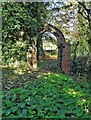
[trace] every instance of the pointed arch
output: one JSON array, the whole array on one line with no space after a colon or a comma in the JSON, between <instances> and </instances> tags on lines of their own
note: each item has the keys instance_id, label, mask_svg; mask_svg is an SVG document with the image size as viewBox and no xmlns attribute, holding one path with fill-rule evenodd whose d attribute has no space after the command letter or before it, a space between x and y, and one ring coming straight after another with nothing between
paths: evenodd
<instances>
[{"instance_id":1,"label":"pointed arch","mask_svg":"<svg viewBox=\"0 0 91 120\"><path fill-rule=\"evenodd\" d=\"M38 37L39 38L44 32L50 32L55 35L56 39L57 37L58 47L58 68L61 69L62 72L62 64L63 54L63 50L64 46L65 38L62 32L56 27L50 24L46 23L44 27L44 29L39 32ZM39 39L38 39L37 40L37 50L38 52L39 43ZM38 60L39 58L38 57L38 53L37 56Z\"/></svg>"}]
</instances>

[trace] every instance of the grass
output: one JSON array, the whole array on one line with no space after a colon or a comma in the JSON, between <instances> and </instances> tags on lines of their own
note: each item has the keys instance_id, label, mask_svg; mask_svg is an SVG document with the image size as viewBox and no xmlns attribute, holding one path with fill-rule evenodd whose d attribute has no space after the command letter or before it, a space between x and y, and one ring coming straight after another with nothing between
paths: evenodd
<instances>
[{"instance_id":1,"label":"grass","mask_svg":"<svg viewBox=\"0 0 91 120\"><path fill-rule=\"evenodd\" d=\"M57 67L57 59L45 59L43 60L42 60L38 62L38 66L41 70L45 70L51 72L57 72L58 68Z\"/></svg>"}]
</instances>

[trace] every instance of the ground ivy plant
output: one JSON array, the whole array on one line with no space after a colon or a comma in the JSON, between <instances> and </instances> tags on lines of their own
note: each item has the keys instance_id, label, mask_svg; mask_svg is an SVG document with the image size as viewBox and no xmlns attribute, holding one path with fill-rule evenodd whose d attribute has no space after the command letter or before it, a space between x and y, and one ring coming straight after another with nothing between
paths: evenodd
<instances>
[{"instance_id":1,"label":"ground ivy plant","mask_svg":"<svg viewBox=\"0 0 91 120\"><path fill-rule=\"evenodd\" d=\"M29 82L24 85L24 87L20 88L12 89L9 91L3 92L2 105L2 117L5 118L46 118L86 118L90 117L91 107L91 99L89 93L89 89L83 87L77 83L67 75L51 73L52 74L41 75L43 76L38 76L38 80L34 81L33 83Z\"/></svg>"}]
</instances>

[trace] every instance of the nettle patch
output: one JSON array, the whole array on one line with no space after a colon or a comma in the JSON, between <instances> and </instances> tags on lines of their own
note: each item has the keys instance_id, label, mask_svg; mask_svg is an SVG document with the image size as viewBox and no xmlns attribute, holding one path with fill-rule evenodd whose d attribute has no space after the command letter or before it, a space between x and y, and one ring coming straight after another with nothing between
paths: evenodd
<instances>
[{"instance_id":1,"label":"nettle patch","mask_svg":"<svg viewBox=\"0 0 91 120\"><path fill-rule=\"evenodd\" d=\"M76 118L74 117L86 118L90 116L91 106L90 102L91 100L88 89L86 88L85 88L72 80L71 78L66 75L60 74L56 74L52 73L54 74L49 74L40 76L39 75L38 80L33 83L26 83L26 84L23 88L19 88L13 89L9 91L4 93L2 107L3 107L2 114L3 118L71 118L69 117Z\"/></svg>"}]
</instances>

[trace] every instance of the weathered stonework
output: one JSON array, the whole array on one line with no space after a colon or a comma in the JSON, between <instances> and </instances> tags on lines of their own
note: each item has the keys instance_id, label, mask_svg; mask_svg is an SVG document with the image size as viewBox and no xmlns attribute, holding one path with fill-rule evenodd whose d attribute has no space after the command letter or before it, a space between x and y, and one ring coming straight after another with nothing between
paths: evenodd
<instances>
[{"instance_id":1,"label":"weathered stonework","mask_svg":"<svg viewBox=\"0 0 91 120\"><path fill-rule=\"evenodd\" d=\"M65 42L64 41L63 53L62 66L62 71L65 73L69 74L71 71L70 63L71 61L71 48L69 43Z\"/></svg>"},{"instance_id":2,"label":"weathered stonework","mask_svg":"<svg viewBox=\"0 0 91 120\"><path fill-rule=\"evenodd\" d=\"M47 31L52 33L53 34L54 34L57 39L58 45L58 67L61 71L62 72L67 73L65 74L69 74L71 71L70 63L71 59L71 48L69 43L65 42L65 39L63 33L56 27L50 24L46 24L44 30L40 31L40 34L39 32L38 37L42 35L43 33ZM32 63L32 68L37 68L37 62L38 58L37 60L38 56L38 53L37 55L40 46L39 41L39 39L37 39L37 44L36 46L34 42L32 45L32 54L33 58ZM37 45L37 49L36 47Z\"/></svg>"},{"instance_id":3,"label":"weathered stonework","mask_svg":"<svg viewBox=\"0 0 91 120\"><path fill-rule=\"evenodd\" d=\"M37 67L37 49L35 44L34 43L33 41L31 48L28 48L27 53L27 62L30 69L36 69Z\"/></svg>"},{"instance_id":4,"label":"weathered stonework","mask_svg":"<svg viewBox=\"0 0 91 120\"><path fill-rule=\"evenodd\" d=\"M33 56L33 61L32 62L33 66L32 66L35 70L37 67L37 49L35 45L33 45L32 50L33 48L32 52Z\"/></svg>"}]
</instances>

